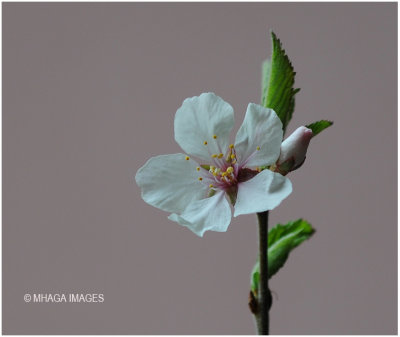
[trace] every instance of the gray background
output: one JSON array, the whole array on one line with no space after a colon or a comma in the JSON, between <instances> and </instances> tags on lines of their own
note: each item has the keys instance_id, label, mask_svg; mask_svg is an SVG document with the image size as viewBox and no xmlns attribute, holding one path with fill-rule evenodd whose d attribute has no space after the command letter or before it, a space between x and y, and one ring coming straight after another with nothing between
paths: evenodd
<instances>
[{"instance_id":1,"label":"gray background","mask_svg":"<svg viewBox=\"0 0 400 337\"><path fill-rule=\"evenodd\" d=\"M297 107L288 131L319 119L333 119L336 124L312 141L304 167L290 175L294 188L293 194L271 215L271 224L305 217L318 229L316 235L293 253L285 267L269 283L276 296L271 313L271 334L395 334L397 330L397 218L396 214L397 36L397 3L346 3L158 4L4 3L3 11L3 333L10 334L252 334L255 328L247 306L250 272L257 254L257 232L255 215L235 217L227 233L207 233L203 239L167 219L167 214L144 203L133 179L135 172L152 155L181 152L173 137L173 116L183 99L208 91L214 91L235 107L237 128L241 122L248 102L260 102L260 63L270 52L269 29L273 29L282 40L297 72L296 85L302 89L297 98ZM24 293L53 293L57 292L104 293L105 302L100 304L49 304L23 303Z\"/></svg>"}]
</instances>

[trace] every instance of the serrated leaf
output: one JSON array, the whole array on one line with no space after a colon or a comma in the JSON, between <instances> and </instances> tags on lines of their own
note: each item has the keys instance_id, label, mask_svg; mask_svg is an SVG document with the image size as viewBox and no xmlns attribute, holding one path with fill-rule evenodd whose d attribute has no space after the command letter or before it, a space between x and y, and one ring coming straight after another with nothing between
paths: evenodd
<instances>
[{"instance_id":1,"label":"serrated leaf","mask_svg":"<svg viewBox=\"0 0 400 337\"><path fill-rule=\"evenodd\" d=\"M290 222L285 225L279 224L269 230L268 237L268 275L270 279L286 262L291 251L304 241L312 236L315 232L310 223L302 219L298 219L298 220ZM251 283L251 289L255 295L257 294L259 279L259 264L258 260L252 270Z\"/></svg>"},{"instance_id":2,"label":"serrated leaf","mask_svg":"<svg viewBox=\"0 0 400 337\"><path fill-rule=\"evenodd\" d=\"M264 107L271 108L275 111L281 120L283 125L283 129L285 130L293 114L295 103L295 94L301 89L294 89L295 73L292 65L282 46L280 41L273 32L271 32L272 42L272 53L271 60L268 60L263 63L262 82L262 104Z\"/></svg>"},{"instance_id":3,"label":"serrated leaf","mask_svg":"<svg viewBox=\"0 0 400 337\"><path fill-rule=\"evenodd\" d=\"M325 129L332 125L333 125L333 121L323 120L321 120L305 126L313 131L313 137L320 133L321 132Z\"/></svg>"},{"instance_id":4,"label":"serrated leaf","mask_svg":"<svg viewBox=\"0 0 400 337\"><path fill-rule=\"evenodd\" d=\"M291 251L304 241L312 236L315 231L309 223L302 218L284 225L279 224L269 231L268 242L268 266L269 278L273 276L285 263Z\"/></svg>"}]
</instances>

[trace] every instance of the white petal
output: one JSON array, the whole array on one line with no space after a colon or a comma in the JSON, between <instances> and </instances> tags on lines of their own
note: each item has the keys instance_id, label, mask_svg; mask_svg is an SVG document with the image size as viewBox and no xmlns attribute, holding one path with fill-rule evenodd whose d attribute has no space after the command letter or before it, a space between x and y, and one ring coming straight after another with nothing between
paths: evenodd
<instances>
[{"instance_id":1,"label":"white petal","mask_svg":"<svg viewBox=\"0 0 400 337\"><path fill-rule=\"evenodd\" d=\"M253 178L238 185L238 191L234 214L235 217L241 214L245 214L261 212L274 209L276 207L292 192L292 185L289 179L278 173L275 173L269 170L264 170Z\"/></svg>"},{"instance_id":2,"label":"white petal","mask_svg":"<svg viewBox=\"0 0 400 337\"><path fill-rule=\"evenodd\" d=\"M176 112L174 124L175 134L175 140L186 153L209 162L212 154L226 153L225 152L229 144L229 135L234 123L233 108L226 102L219 97L212 93L204 93L197 97L187 98ZM207 141L207 145L203 144Z\"/></svg>"},{"instance_id":3,"label":"white petal","mask_svg":"<svg viewBox=\"0 0 400 337\"><path fill-rule=\"evenodd\" d=\"M144 201L153 206L168 212L181 212L194 200L202 199L206 196L207 186L198 180L199 174L196 168L199 165L191 158L187 160L185 154L173 154L169 155L162 155L149 159L145 165L139 169L135 177L137 185L142 189L142 197Z\"/></svg>"},{"instance_id":4,"label":"white petal","mask_svg":"<svg viewBox=\"0 0 400 337\"><path fill-rule=\"evenodd\" d=\"M220 232L225 232L230 224L231 218L231 210L228 202L224 196L225 192L221 191L215 194L214 196L193 202L189 205L181 215L173 214L169 216L169 220L175 221L191 230L196 234L201 237L203 236L204 232L208 230Z\"/></svg>"},{"instance_id":5,"label":"white petal","mask_svg":"<svg viewBox=\"0 0 400 337\"><path fill-rule=\"evenodd\" d=\"M278 158L280 153L280 147L283 135L282 124L274 110L265 108L259 105L249 103L244 120L237 134L235 142L235 147L239 165L249 167L268 165L274 164Z\"/></svg>"}]
</instances>

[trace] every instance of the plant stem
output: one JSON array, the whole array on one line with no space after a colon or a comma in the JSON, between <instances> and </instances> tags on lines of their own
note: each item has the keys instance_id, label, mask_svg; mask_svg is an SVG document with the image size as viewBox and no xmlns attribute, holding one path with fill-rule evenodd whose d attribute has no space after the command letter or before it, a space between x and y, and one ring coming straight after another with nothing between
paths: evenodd
<instances>
[{"instance_id":1,"label":"plant stem","mask_svg":"<svg viewBox=\"0 0 400 337\"><path fill-rule=\"evenodd\" d=\"M268 285L268 211L257 214L259 226L259 254L260 272L260 276L258 294L258 310L256 316L257 327L259 335L269 335L269 310L272 303L272 299L270 291Z\"/></svg>"}]
</instances>

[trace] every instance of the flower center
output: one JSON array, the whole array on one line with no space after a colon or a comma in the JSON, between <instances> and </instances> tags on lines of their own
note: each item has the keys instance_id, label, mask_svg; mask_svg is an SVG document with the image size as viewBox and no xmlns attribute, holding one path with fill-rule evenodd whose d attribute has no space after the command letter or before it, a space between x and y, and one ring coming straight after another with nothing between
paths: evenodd
<instances>
[{"instance_id":1,"label":"flower center","mask_svg":"<svg viewBox=\"0 0 400 337\"><path fill-rule=\"evenodd\" d=\"M218 149L219 153L211 153L209 149L210 160L211 164L203 164L195 168L199 174L198 180L202 183L208 186L210 195L212 195L217 189L225 191L229 196L235 196L237 189L237 184L250 179L256 175L259 171L242 167L246 163L238 164L237 159L236 152L234 144L230 144L224 155L220 146L216 141L218 137L214 134L211 141L215 141L217 146L213 147ZM261 149L258 145L254 152L251 156L256 155L254 154ZM206 139L202 144L208 147L209 143ZM184 159L189 160L189 156Z\"/></svg>"},{"instance_id":2,"label":"flower center","mask_svg":"<svg viewBox=\"0 0 400 337\"><path fill-rule=\"evenodd\" d=\"M213 166L210 166L209 172L211 173L216 181L217 182L230 185L236 183L236 179L235 170L233 166L228 166L224 171L224 168L217 167Z\"/></svg>"},{"instance_id":3,"label":"flower center","mask_svg":"<svg viewBox=\"0 0 400 337\"><path fill-rule=\"evenodd\" d=\"M198 180L207 185L211 192L217 189L221 189L225 191L231 190L235 186L237 185L237 178L239 167L237 163L236 152L233 144L230 144L224 155L219 145L217 147L220 153L213 153L209 152L211 164L207 165L206 164L196 168L200 175ZM202 143L206 146L209 144L207 140ZM214 140L218 139L217 135L213 135Z\"/></svg>"}]
</instances>

